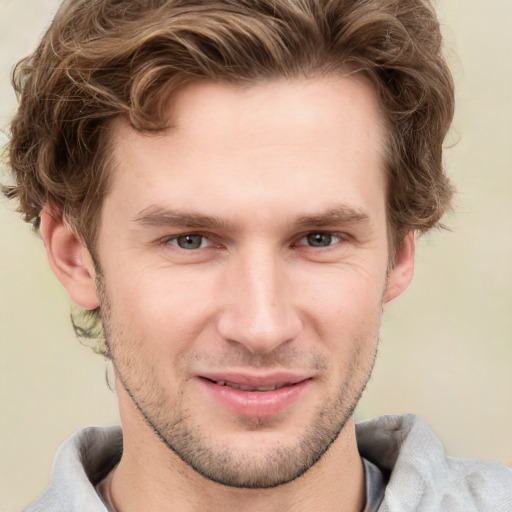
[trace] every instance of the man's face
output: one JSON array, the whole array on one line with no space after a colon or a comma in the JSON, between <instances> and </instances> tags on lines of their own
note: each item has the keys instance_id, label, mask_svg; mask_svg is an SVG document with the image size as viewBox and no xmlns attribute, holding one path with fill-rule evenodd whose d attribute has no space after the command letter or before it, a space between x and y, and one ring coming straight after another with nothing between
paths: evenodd
<instances>
[{"instance_id":1,"label":"man's face","mask_svg":"<svg viewBox=\"0 0 512 512\"><path fill-rule=\"evenodd\" d=\"M382 305L386 299L388 252L383 155L384 133L374 92L365 81L347 78L326 78L317 80L275 81L243 88L224 84L203 83L190 85L177 96L169 111L172 127L165 134L145 136L121 120L114 126L116 170L103 210L97 250L102 271L98 281L103 321L121 393L121 417L142 414L146 422L185 462L210 479L230 486L269 487L292 480L313 465L333 442L350 417L370 374L375 356Z\"/></svg>"}]
</instances>

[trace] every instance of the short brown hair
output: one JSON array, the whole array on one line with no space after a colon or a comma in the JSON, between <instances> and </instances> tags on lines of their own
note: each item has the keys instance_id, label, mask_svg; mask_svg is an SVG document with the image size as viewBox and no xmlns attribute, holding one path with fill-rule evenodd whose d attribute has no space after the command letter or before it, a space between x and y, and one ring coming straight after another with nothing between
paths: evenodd
<instances>
[{"instance_id":1,"label":"short brown hair","mask_svg":"<svg viewBox=\"0 0 512 512\"><path fill-rule=\"evenodd\" d=\"M441 53L441 36L435 13L427 0L65 0L36 51L17 65L12 79L21 104L12 122L8 156L14 183L3 189L9 197L16 198L25 220L36 224L45 204L57 209L78 232L91 251L94 247L102 199L108 189L110 174L109 121L125 115L136 129L149 132L165 129L164 105L178 88L193 80L210 80L244 84L277 78L311 77L350 69L364 74L377 90L388 129L388 221L394 247L409 230L424 232L437 225L450 203L452 189L442 167L442 145L454 112L453 80Z\"/></svg>"}]
</instances>

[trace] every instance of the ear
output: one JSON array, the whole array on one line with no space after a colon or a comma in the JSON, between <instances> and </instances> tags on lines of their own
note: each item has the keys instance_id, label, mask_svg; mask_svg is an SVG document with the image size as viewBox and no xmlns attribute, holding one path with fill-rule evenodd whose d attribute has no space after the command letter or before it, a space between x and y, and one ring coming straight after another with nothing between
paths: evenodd
<instances>
[{"instance_id":1,"label":"ear","mask_svg":"<svg viewBox=\"0 0 512 512\"><path fill-rule=\"evenodd\" d=\"M80 239L67 224L64 220L60 212L45 208L41 214L40 231L50 266L54 274L64 287L73 302L84 309L92 310L100 306L96 290L94 265L91 255Z\"/></svg>"},{"instance_id":2,"label":"ear","mask_svg":"<svg viewBox=\"0 0 512 512\"><path fill-rule=\"evenodd\" d=\"M386 303L394 299L407 289L412 279L414 271L415 241L415 233L411 230L404 238L400 244L396 252L394 266L388 272L388 278L383 301Z\"/></svg>"}]
</instances>

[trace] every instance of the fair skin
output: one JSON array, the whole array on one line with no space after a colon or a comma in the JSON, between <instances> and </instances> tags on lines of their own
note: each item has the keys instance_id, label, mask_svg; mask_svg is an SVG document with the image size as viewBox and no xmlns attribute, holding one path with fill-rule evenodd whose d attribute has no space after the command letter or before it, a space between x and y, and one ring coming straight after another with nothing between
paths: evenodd
<instances>
[{"instance_id":1,"label":"fair skin","mask_svg":"<svg viewBox=\"0 0 512 512\"><path fill-rule=\"evenodd\" d=\"M88 250L58 216L43 212L41 231L52 268L76 303L89 310L100 306L114 366L124 438L124 454L112 477L111 495L117 511L162 510L199 511L359 511L365 506L364 472L357 448L352 413L373 367L382 306L407 288L413 273L414 237L410 233L397 249L394 268L388 269L390 249L387 237L384 160L385 133L374 89L361 78L326 77L306 80L277 80L246 87L209 83L190 84L175 97L169 113L173 128L157 136L138 133L122 118L113 124L116 170L102 209L97 251L99 268L95 268Z\"/></svg>"}]
</instances>

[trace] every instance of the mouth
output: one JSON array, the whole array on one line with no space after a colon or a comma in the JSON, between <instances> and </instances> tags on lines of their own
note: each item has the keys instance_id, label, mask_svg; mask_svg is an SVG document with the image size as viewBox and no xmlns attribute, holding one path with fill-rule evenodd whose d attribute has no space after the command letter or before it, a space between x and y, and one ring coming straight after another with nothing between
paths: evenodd
<instances>
[{"instance_id":1,"label":"mouth","mask_svg":"<svg viewBox=\"0 0 512 512\"><path fill-rule=\"evenodd\" d=\"M213 383L220 386L225 386L243 391L260 392L264 392L273 391L282 388L286 386L293 386L298 383L290 382L277 383L269 385L255 386L234 382L222 380L214 380L206 379Z\"/></svg>"},{"instance_id":2,"label":"mouth","mask_svg":"<svg viewBox=\"0 0 512 512\"><path fill-rule=\"evenodd\" d=\"M292 406L312 383L312 377L304 375L274 374L259 376L235 373L218 375L201 375L199 381L216 402L229 412L239 416L256 417L268 417L279 413Z\"/></svg>"}]
</instances>

